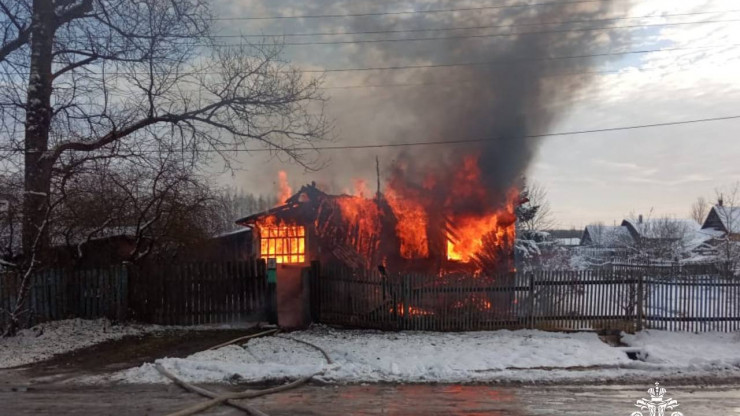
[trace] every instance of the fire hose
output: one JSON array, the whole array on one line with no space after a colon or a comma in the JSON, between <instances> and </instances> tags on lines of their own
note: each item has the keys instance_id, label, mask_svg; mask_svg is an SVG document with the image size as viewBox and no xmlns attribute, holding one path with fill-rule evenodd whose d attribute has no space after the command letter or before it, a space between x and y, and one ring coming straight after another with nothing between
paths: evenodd
<instances>
[{"instance_id":1,"label":"fire hose","mask_svg":"<svg viewBox=\"0 0 740 416\"><path fill-rule=\"evenodd\" d=\"M268 416L267 414L249 405L240 403L235 400L255 398L266 395L277 393L298 387L308 382L314 377L322 373L321 371L310 376L299 379L288 384L262 390L248 390L241 392L234 393L218 394L209 390L190 384L179 378L171 372L164 368L160 363L154 364L158 372L184 389L211 399L167 415L168 416L187 416L196 414L218 405L228 405L243 411L248 414L254 416ZM275 335L277 337L294 341L311 347L321 352L329 365L333 363L332 359L324 349L312 343L292 337ZM278 333L279 329L276 329L244 337L241 337L220 345L208 349L214 349L233 344L240 341L265 335Z\"/></svg>"}]
</instances>

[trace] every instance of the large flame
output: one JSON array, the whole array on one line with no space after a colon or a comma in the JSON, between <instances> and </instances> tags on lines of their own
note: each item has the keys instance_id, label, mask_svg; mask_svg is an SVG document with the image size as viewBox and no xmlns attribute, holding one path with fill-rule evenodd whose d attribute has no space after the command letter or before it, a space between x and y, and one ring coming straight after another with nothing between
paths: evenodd
<instances>
[{"instance_id":1,"label":"large flame","mask_svg":"<svg viewBox=\"0 0 740 416\"><path fill-rule=\"evenodd\" d=\"M369 199L370 193L365 180L355 180L353 195L334 196L319 202L318 213L314 223L316 234L337 246L350 247L370 265L381 244L390 244L385 233L392 229L396 236L400 257L407 259L440 258L463 263L474 262L484 268L484 264L494 264L511 256L515 233L515 209L519 193L514 187L506 194L505 203L492 206L492 201L502 201L500 197L494 199L482 182L478 158L474 156L463 157L457 170L450 173L431 171L416 183L408 178L403 167L398 167L386 186L383 194L396 222L388 222L388 216L381 215L380 199ZM258 223L262 235L261 252L263 257L277 258L279 262L305 262L305 229L300 225L278 224L272 216ZM281 171L279 175L280 192L279 199L284 202L291 194L286 173ZM511 264L505 260L500 264Z\"/></svg>"},{"instance_id":2,"label":"large flame","mask_svg":"<svg viewBox=\"0 0 740 416\"><path fill-rule=\"evenodd\" d=\"M490 243L504 253L513 242L515 237L515 218L514 210L519 192L513 188L507 195L505 206L487 207L488 191L482 184L478 158L474 155L463 158L458 170L446 176L429 172L418 186L410 185L403 169L399 169L387 186L385 195L398 221L396 232L401 244L401 255L406 259L425 258L430 255L430 218L441 218L440 224L435 225L446 238L445 256L448 260L468 262L478 259L482 252L491 251ZM435 199L430 196L435 193L438 195ZM438 198L441 193L444 197Z\"/></svg>"},{"instance_id":3,"label":"large flame","mask_svg":"<svg viewBox=\"0 0 740 416\"><path fill-rule=\"evenodd\" d=\"M421 193L404 186L403 182L394 179L388 185L385 192L385 196L397 220L396 233L400 243L400 253L402 257L407 259L424 258L429 257L429 248L427 235L428 215Z\"/></svg>"},{"instance_id":4,"label":"large flame","mask_svg":"<svg viewBox=\"0 0 740 416\"><path fill-rule=\"evenodd\" d=\"M292 196L293 192L291 187L288 182L287 172L281 170L278 174L278 200L277 205L282 205Z\"/></svg>"},{"instance_id":5,"label":"large flame","mask_svg":"<svg viewBox=\"0 0 740 416\"><path fill-rule=\"evenodd\" d=\"M480 216L470 216L450 217L451 222L454 226L454 235L448 233L447 252L448 259L465 262L469 262L490 247L486 247L485 243L498 245L501 249L505 245L509 245L515 240L515 221L514 206L518 194L517 190L511 190L509 194L507 206L491 213Z\"/></svg>"},{"instance_id":6,"label":"large flame","mask_svg":"<svg viewBox=\"0 0 740 416\"><path fill-rule=\"evenodd\" d=\"M256 223L260 233L260 257L265 259L274 258L278 264L303 264L306 260L306 231L304 226L289 224L282 221L278 221L274 216L267 216Z\"/></svg>"},{"instance_id":7,"label":"large flame","mask_svg":"<svg viewBox=\"0 0 740 416\"><path fill-rule=\"evenodd\" d=\"M382 224L378 207L374 201L360 196L352 196L344 195L335 199L340 209L344 223L347 225L346 236L346 242L355 248L359 253L368 255L375 252L379 243L378 239L381 233Z\"/></svg>"}]
</instances>

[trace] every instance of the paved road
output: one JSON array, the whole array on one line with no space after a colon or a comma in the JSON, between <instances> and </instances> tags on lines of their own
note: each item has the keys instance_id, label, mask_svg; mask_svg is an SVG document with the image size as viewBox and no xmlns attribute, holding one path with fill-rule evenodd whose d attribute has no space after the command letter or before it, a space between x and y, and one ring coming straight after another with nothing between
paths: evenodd
<instances>
[{"instance_id":1,"label":"paved road","mask_svg":"<svg viewBox=\"0 0 740 416\"><path fill-rule=\"evenodd\" d=\"M632 405L636 399L647 396L646 389L650 386L533 386L515 387L443 385L410 385L388 386L369 385L365 386L305 386L299 389L253 400L251 403L272 416L326 415L331 416L361 415L488 416L515 415L628 415L638 409ZM202 400L173 386L156 385L152 386L77 386L53 384L34 385L23 391L15 391L12 383L0 384L0 415L164 415ZM740 385L699 387L667 385L669 395L680 402L680 409L686 416L705 415L740 415ZM227 408L219 408L207 414L214 415L240 414Z\"/></svg>"}]
</instances>

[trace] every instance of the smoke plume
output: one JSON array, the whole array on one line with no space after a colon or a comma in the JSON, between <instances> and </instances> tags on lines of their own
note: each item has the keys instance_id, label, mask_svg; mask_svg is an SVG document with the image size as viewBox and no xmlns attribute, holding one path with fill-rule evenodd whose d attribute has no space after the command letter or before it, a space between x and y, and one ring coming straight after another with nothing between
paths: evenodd
<instances>
[{"instance_id":1,"label":"smoke plume","mask_svg":"<svg viewBox=\"0 0 740 416\"><path fill-rule=\"evenodd\" d=\"M507 191L521 179L533 157L541 139L532 136L547 133L584 86L592 81L594 69L608 63L609 57L587 57L567 59L562 57L596 54L621 48L628 44L628 37L614 31L585 30L615 24L602 19L624 16L614 10L612 1L595 2L473 11L419 14L403 22L403 28L433 28L486 27L481 29L403 34L395 38L450 37L446 40L380 43L365 53L367 66L417 65L430 67L411 70L372 72L363 81L369 84L399 84L403 92L394 95L394 103L386 103L405 115L403 124L396 124L391 140L397 143L480 140L478 142L405 148L393 163L393 175L401 175L408 185L434 190L438 204L446 203L453 212L469 212L499 206L505 201ZM483 198L465 198L455 201L448 200L454 189L465 185L455 175L471 156L479 170L485 193ZM352 26L355 31L377 31L397 29L398 22L358 18ZM430 9L490 6L490 2L436 2L427 5ZM418 2L409 2L409 8L420 8ZM403 84L423 84L411 87ZM430 176L434 185L429 187Z\"/></svg>"}]
</instances>

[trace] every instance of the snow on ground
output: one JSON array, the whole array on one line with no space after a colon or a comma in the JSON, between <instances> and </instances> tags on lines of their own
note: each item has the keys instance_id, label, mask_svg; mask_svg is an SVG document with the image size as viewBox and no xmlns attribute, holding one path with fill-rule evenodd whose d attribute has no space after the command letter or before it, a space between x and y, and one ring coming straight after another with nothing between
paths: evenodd
<instances>
[{"instance_id":1,"label":"snow on ground","mask_svg":"<svg viewBox=\"0 0 740 416\"><path fill-rule=\"evenodd\" d=\"M306 345L281 337L269 337L254 339L244 346L234 345L211 351L200 352L184 359L167 358L157 361L190 382L221 382L231 380L254 382L304 377L321 372L321 378L328 381L345 382L456 382L487 381L500 378L503 373L513 373L522 369L565 369L575 367L610 366L626 366L632 362L623 351L609 346L592 333L562 334L531 330L457 333L436 333L414 332L388 333L369 331L343 331L320 327L295 333L290 336L318 345L326 350L335 363L327 365L320 352ZM117 373L114 379L132 382L159 382L164 381L151 364Z\"/></svg>"},{"instance_id":2,"label":"snow on ground","mask_svg":"<svg viewBox=\"0 0 740 416\"><path fill-rule=\"evenodd\" d=\"M9 368L32 363L48 359L56 355L92 346L100 343L125 337L172 330L230 329L235 328L243 328L243 325L162 326L158 325L144 325L128 324L124 325L112 324L106 319L89 320L77 319L67 319L69 320L54 321L40 324L32 328L19 331L16 337L0 338L0 369Z\"/></svg>"},{"instance_id":3,"label":"snow on ground","mask_svg":"<svg viewBox=\"0 0 740 416\"><path fill-rule=\"evenodd\" d=\"M349 331L318 327L310 330L292 333L292 337L313 343L325 349L335 362L327 365L320 352L306 345L281 337L267 337L250 340L247 344L229 346L216 350L200 352L183 359L167 358L156 361L189 382L260 382L293 379L320 373L319 378L328 382L446 382L551 381L652 379L657 376L666 377L740 376L740 336L736 334L696 334L653 331L625 336L624 341L632 348L639 348L646 352L646 361L631 361L623 349L609 346L592 333L552 333L532 330L456 333L449 333ZM150 363L120 372L107 379L135 383L157 383L166 381Z\"/></svg>"},{"instance_id":4,"label":"snow on ground","mask_svg":"<svg viewBox=\"0 0 740 416\"><path fill-rule=\"evenodd\" d=\"M659 331L645 331L634 335L627 334L623 335L622 342L630 346L642 349L642 359L649 364L653 364L658 367L673 367L682 368L688 371L695 370L727 369L740 368L740 333L694 333Z\"/></svg>"},{"instance_id":5,"label":"snow on ground","mask_svg":"<svg viewBox=\"0 0 740 416\"><path fill-rule=\"evenodd\" d=\"M9 368L48 359L55 355L91 346L106 341L122 338L126 336L143 334L151 329L142 326L118 325L113 325L106 319L91 320L71 319L41 324L29 329L21 330L16 337L0 338L0 368Z\"/></svg>"}]
</instances>

